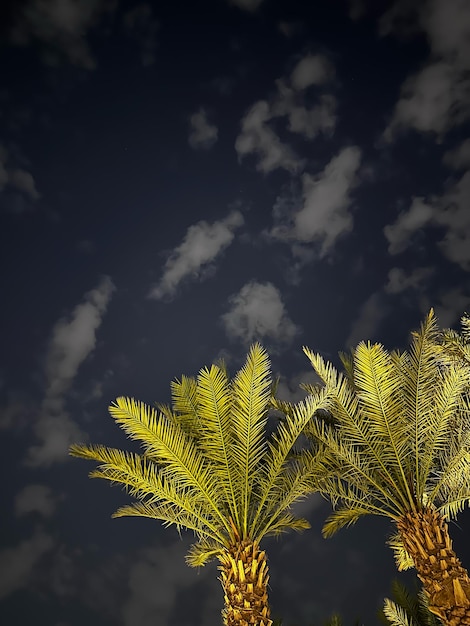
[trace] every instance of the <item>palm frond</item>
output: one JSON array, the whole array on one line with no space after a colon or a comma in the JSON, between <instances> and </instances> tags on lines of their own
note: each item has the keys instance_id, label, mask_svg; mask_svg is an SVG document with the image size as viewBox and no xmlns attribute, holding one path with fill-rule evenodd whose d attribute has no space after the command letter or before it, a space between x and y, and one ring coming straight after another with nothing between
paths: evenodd
<instances>
[{"instance_id":1,"label":"palm frond","mask_svg":"<svg viewBox=\"0 0 470 626\"><path fill-rule=\"evenodd\" d=\"M354 525L361 516L369 514L374 511L365 506L356 505L356 507L351 506L351 502L346 506L337 508L329 515L324 524L322 530L322 535L326 538L331 537L342 528Z\"/></svg>"},{"instance_id":2,"label":"palm frond","mask_svg":"<svg viewBox=\"0 0 470 626\"><path fill-rule=\"evenodd\" d=\"M396 565L399 571L404 571L409 569L414 568L414 562L412 558L406 550L400 536L398 532L390 536L387 543L393 551Z\"/></svg>"},{"instance_id":3,"label":"palm frond","mask_svg":"<svg viewBox=\"0 0 470 626\"><path fill-rule=\"evenodd\" d=\"M232 397L233 457L239 468L241 490L240 515L241 530L245 537L248 532L248 523L252 486L256 478L256 469L260 464L266 449L266 441L264 436L270 399L271 386L270 363L267 353L259 344L254 344L250 350L245 363L235 377L232 383L233 399Z\"/></svg>"},{"instance_id":4,"label":"palm frond","mask_svg":"<svg viewBox=\"0 0 470 626\"><path fill-rule=\"evenodd\" d=\"M419 609L420 603L417 596L410 593L406 587L399 581L395 579L392 582L392 592L394 601L406 611L409 617L419 623Z\"/></svg>"},{"instance_id":5,"label":"palm frond","mask_svg":"<svg viewBox=\"0 0 470 626\"><path fill-rule=\"evenodd\" d=\"M313 414L324 405L327 392L323 389L317 389L314 395L307 396L302 403L294 405L272 398L271 405L287 417L280 422L268 441L268 449L265 455L266 462L259 468L254 485L258 488L260 495L253 509L250 525L250 534L259 540L263 535L263 529L273 515L282 510L281 500L287 508L296 498L290 499L288 493L299 497L315 489L315 475L306 464L295 466L299 478L303 476L302 489L294 490L293 482L296 477L287 471L291 461L291 455L293 447Z\"/></svg>"},{"instance_id":6,"label":"palm frond","mask_svg":"<svg viewBox=\"0 0 470 626\"><path fill-rule=\"evenodd\" d=\"M156 503L162 507L161 512L166 514L168 518L158 518L169 523L176 523L177 518L186 517L191 520L191 528L198 526L201 530L206 527L205 533L214 537L220 535L220 522L207 501L198 490L188 488L184 489L175 481L172 474L160 469L150 460L137 454L99 445L81 445L75 444L70 447L70 455L77 457L97 461L101 464L89 474L90 478L101 478L123 486L129 494L143 501L145 506L152 506ZM169 522L172 517L175 521Z\"/></svg>"},{"instance_id":7,"label":"palm frond","mask_svg":"<svg viewBox=\"0 0 470 626\"><path fill-rule=\"evenodd\" d=\"M171 503L155 504L144 502L134 502L134 503L120 507L112 514L112 518L129 517L127 516L144 517L162 521L164 526L167 527L175 525L180 534L182 529L191 530L200 537L209 537L220 542L220 538L214 533L209 531L207 518L200 515L195 514L194 509L189 510L183 510L179 507Z\"/></svg>"},{"instance_id":8,"label":"palm frond","mask_svg":"<svg viewBox=\"0 0 470 626\"><path fill-rule=\"evenodd\" d=\"M385 597L383 611L387 619L392 626L417 626L413 620L409 618L405 610L397 604L391 600Z\"/></svg>"},{"instance_id":9,"label":"palm frond","mask_svg":"<svg viewBox=\"0 0 470 626\"><path fill-rule=\"evenodd\" d=\"M299 532L310 528L311 526L307 519L296 517L289 513L285 513L277 518L273 518L267 526L265 531L264 536L277 536L289 530L293 530Z\"/></svg>"},{"instance_id":10,"label":"palm frond","mask_svg":"<svg viewBox=\"0 0 470 626\"><path fill-rule=\"evenodd\" d=\"M436 387L436 378L439 374L436 364L436 351L438 340L438 330L434 314L431 310L423 323L419 331L412 333L412 341L404 364L401 384L403 389L404 412L407 416L407 420L401 420L409 424L409 431L406 436L411 445L408 453L412 464L410 469L415 479L416 498L417 502L421 502L427 474L432 457L429 445L429 426L435 416L433 393ZM423 454L426 454L426 462L423 464Z\"/></svg>"},{"instance_id":11,"label":"palm frond","mask_svg":"<svg viewBox=\"0 0 470 626\"><path fill-rule=\"evenodd\" d=\"M354 378L358 391L362 412L367 425L370 437L373 437L374 447L380 447L384 461L392 464L396 471L394 478L397 487L411 508L415 506L413 493L406 470L409 457L407 424L401 418L402 413L400 400L401 380L397 373L390 355L381 344L368 344L361 342L355 350L355 371Z\"/></svg>"},{"instance_id":12,"label":"palm frond","mask_svg":"<svg viewBox=\"0 0 470 626\"><path fill-rule=\"evenodd\" d=\"M191 546L186 556L186 563L191 567L199 567L203 566L223 551L224 548L216 541L209 539L202 538Z\"/></svg>"},{"instance_id":13,"label":"palm frond","mask_svg":"<svg viewBox=\"0 0 470 626\"><path fill-rule=\"evenodd\" d=\"M237 526L239 522L238 500L240 495L237 491L237 469L234 458L234 439L231 422L232 394L226 372L214 365L210 368L204 368L200 371L197 381L196 397L201 423L201 431L200 444L206 456L213 464L219 483L224 490L230 513Z\"/></svg>"},{"instance_id":14,"label":"palm frond","mask_svg":"<svg viewBox=\"0 0 470 626\"><path fill-rule=\"evenodd\" d=\"M197 399L197 383L195 378L182 375L181 380L177 379L171 382L171 391L173 411L176 416L172 419L176 419L185 432L191 436L197 439L200 422Z\"/></svg>"},{"instance_id":15,"label":"palm frond","mask_svg":"<svg viewBox=\"0 0 470 626\"><path fill-rule=\"evenodd\" d=\"M120 397L111 405L109 409L112 416L131 438L143 441L147 457L168 469L183 489L187 487L198 490L211 506L212 510L230 532L230 526L224 516L220 506L223 495L223 491L217 479L213 466L207 458L201 455L193 438L189 437L179 425L174 423L145 404L128 398Z\"/></svg>"},{"instance_id":16,"label":"palm frond","mask_svg":"<svg viewBox=\"0 0 470 626\"><path fill-rule=\"evenodd\" d=\"M406 510L408 499L402 488L402 475L396 475L393 451L391 456L389 445L384 448L383 440L373 429L360 403L358 390L329 363L325 362L321 356L304 347L304 351L316 373L324 383L329 392L327 407L337 428L324 429L323 419L312 419L307 425L305 433L315 440L320 440L330 450L331 458L337 458L342 472L348 465L352 473L346 480L354 479L356 485L363 484L363 489L367 492L371 486L393 505L393 511ZM355 457L357 462L350 462Z\"/></svg>"}]
</instances>

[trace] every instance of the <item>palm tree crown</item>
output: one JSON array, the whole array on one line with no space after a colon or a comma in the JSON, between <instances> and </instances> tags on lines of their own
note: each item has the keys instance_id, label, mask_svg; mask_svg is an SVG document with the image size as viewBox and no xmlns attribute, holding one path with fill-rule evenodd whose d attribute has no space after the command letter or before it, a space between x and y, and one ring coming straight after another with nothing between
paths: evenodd
<instances>
[{"instance_id":1,"label":"palm tree crown","mask_svg":"<svg viewBox=\"0 0 470 626\"><path fill-rule=\"evenodd\" d=\"M355 523L361 515L374 514L390 518L396 525L397 533L391 540L400 570L414 565L430 599L430 609L448 624L470 624L470 579L453 552L446 521L454 516L470 502L470 362L466 336L439 330L432 310L418 332L413 333L409 350L389 352L381 345L361 342L351 355L341 355L345 371L341 374L318 354L303 348L322 384L306 386L309 396L295 407L278 404L286 413L312 416L305 433L322 449L323 475L317 483L318 490L331 499L334 509L323 528L324 536L331 536L342 527ZM316 408L323 399L322 411Z\"/></svg>"},{"instance_id":2,"label":"palm tree crown","mask_svg":"<svg viewBox=\"0 0 470 626\"><path fill-rule=\"evenodd\" d=\"M98 461L100 465L89 475L123 485L138 501L119 508L112 517L140 516L162 520L164 525L193 530L197 538L186 558L190 566L201 566L216 556L220 559L226 604L233 610L224 613L227 624L270 624L268 610L261 616L241 619L241 613L231 606L237 599L249 612L253 585L267 586L267 567L264 554L257 546L264 537L292 529L300 530L310 526L306 520L294 516L290 510L291 504L313 491L316 456L307 450L292 458L290 453L309 416L295 415L283 422L268 436L266 430L272 395L272 382L268 355L258 343L251 347L244 365L231 381L222 364L201 369L197 378L183 376L171 384L172 406L159 405L155 409L133 399L119 398L109 408L111 415L131 439L138 439L143 446L143 455L97 445L72 445L69 452L74 456ZM323 393L319 391L318 398L320 403Z\"/></svg>"}]
</instances>

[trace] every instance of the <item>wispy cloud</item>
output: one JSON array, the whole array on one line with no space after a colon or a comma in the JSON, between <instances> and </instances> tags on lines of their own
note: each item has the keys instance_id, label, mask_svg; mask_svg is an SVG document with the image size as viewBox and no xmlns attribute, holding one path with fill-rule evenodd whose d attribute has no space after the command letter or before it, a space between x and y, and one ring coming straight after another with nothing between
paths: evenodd
<instances>
[{"instance_id":1,"label":"wispy cloud","mask_svg":"<svg viewBox=\"0 0 470 626\"><path fill-rule=\"evenodd\" d=\"M216 126L209 123L206 111L202 107L199 111L191 115L189 119L190 127L190 132L188 140L191 147L195 149L210 149L217 142L218 136L218 130Z\"/></svg>"},{"instance_id":2,"label":"wispy cloud","mask_svg":"<svg viewBox=\"0 0 470 626\"><path fill-rule=\"evenodd\" d=\"M34 570L38 565L42 557L54 547L54 542L51 536L41 530L37 530L31 538L22 541L14 547L6 548L0 551L0 598L3 598L28 585Z\"/></svg>"},{"instance_id":3,"label":"wispy cloud","mask_svg":"<svg viewBox=\"0 0 470 626\"><path fill-rule=\"evenodd\" d=\"M449 167L457 170L462 169L470 169L470 138L465 140L459 144L451 150L447 151L444 155L443 159L443 163Z\"/></svg>"},{"instance_id":4,"label":"wispy cloud","mask_svg":"<svg viewBox=\"0 0 470 626\"><path fill-rule=\"evenodd\" d=\"M103 277L97 287L85 295L84 302L76 306L71 315L60 319L54 327L46 357L45 370L47 385L39 416L34 427L35 436L39 442L28 449L26 463L31 466L48 465L52 463L65 460L70 443L83 437L77 425L68 414L65 408L66 394L77 374L80 366L95 348L97 331L100 326L115 287L109 277Z\"/></svg>"},{"instance_id":5,"label":"wispy cloud","mask_svg":"<svg viewBox=\"0 0 470 626\"><path fill-rule=\"evenodd\" d=\"M400 33L404 27L423 31L428 38L431 54L429 61L420 71L406 79L403 85L400 98L395 108L391 121L384 134L385 139L390 140L394 138L399 130L410 128L423 132L433 132L440 141L449 129L459 125L470 117L470 79L468 73L470 66L470 4L461 0L429 0L423 3L398 2L381 18L381 34Z\"/></svg>"},{"instance_id":6,"label":"wispy cloud","mask_svg":"<svg viewBox=\"0 0 470 626\"><path fill-rule=\"evenodd\" d=\"M276 80L276 94L269 100L260 100L253 105L241 120L241 131L235 142L235 149L240 159L251 154L256 158L256 169L264 173L268 173L277 169L284 169L291 173L296 173L303 168L304 163L287 143L283 142L273 128L271 124L273 120L282 119L286 120L287 130L311 140L321 133L328 135L334 130L336 119L335 111L336 101L333 95L324 93L318 94L318 103L310 107L306 107L305 91L310 87L320 86L329 82L334 77L334 68L323 55L307 55L299 60L289 76Z\"/></svg>"},{"instance_id":7,"label":"wispy cloud","mask_svg":"<svg viewBox=\"0 0 470 626\"><path fill-rule=\"evenodd\" d=\"M16 517L20 517L35 512L39 513L42 517L47 518L51 517L55 510L57 503L57 497L49 486L40 484L30 484L25 487L16 495L14 504Z\"/></svg>"},{"instance_id":8,"label":"wispy cloud","mask_svg":"<svg viewBox=\"0 0 470 626\"><path fill-rule=\"evenodd\" d=\"M41 197L32 174L23 168L16 167L11 163L11 159L9 153L5 147L0 144L0 192L4 190L19 194L29 202L35 202ZM17 202L10 205L23 208L26 206L24 202Z\"/></svg>"},{"instance_id":9,"label":"wispy cloud","mask_svg":"<svg viewBox=\"0 0 470 626\"><path fill-rule=\"evenodd\" d=\"M25 3L18 4L15 23L9 34L11 42L18 45L28 45L34 42L38 42L43 45L42 52L42 57L45 62L55 66L65 60L73 65L90 70L95 68L96 64L87 39L88 33L98 22L104 13L114 9L114 5L106 0L63 0L59 2L55 0L30 0Z\"/></svg>"},{"instance_id":10,"label":"wispy cloud","mask_svg":"<svg viewBox=\"0 0 470 626\"><path fill-rule=\"evenodd\" d=\"M403 268L393 267L388 274L388 280L384 287L385 293L392 294L398 294L410 289L413 290L421 290L435 271L432 267L422 267L413 269L411 272L406 272Z\"/></svg>"},{"instance_id":11,"label":"wispy cloud","mask_svg":"<svg viewBox=\"0 0 470 626\"><path fill-rule=\"evenodd\" d=\"M300 330L288 316L279 290L270 282L262 283L251 281L243 286L240 291L232 296L229 301L229 311L222 316L222 321L228 336L235 340L241 340L243 344L248 345L254 340L266 338L282 344L288 344Z\"/></svg>"},{"instance_id":12,"label":"wispy cloud","mask_svg":"<svg viewBox=\"0 0 470 626\"><path fill-rule=\"evenodd\" d=\"M302 177L302 206L296 209L284 211L282 204L278 204L278 210L273 212L274 225L269 233L272 238L292 243L317 243L319 247L319 256L324 257L330 252L338 239L352 230L353 224L353 219L349 209L351 202L351 193L359 181L358 174L361 156L360 148L354 147L348 147L341 150L326 166L323 171L315 175L305 173Z\"/></svg>"},{"instance_id":13,"label":"wispy cloud","mask_svg":"<svg viewBox=\"0 0 470 626\"><path fill-rule=\"evenodd\" d=\"M410 208L406 211L400 213L395 221L384 228L384 233L389 243L389 254L397 254L408 248L414 240L414 234L426 227L437 227L444 230L444 236L438 241L438 246L445 257L452 262L457 264L465 270L470 272L470 213L468 209L470 202L470 170L467 170L459 180L453 182L441 197L434 196L427 200L421 197L413 198Z\"/></svg>"},{"instance_id":14,"label":"wispy cloud","mask_svg":"<svg viewBox=\"0 0 470 626\"><path fill-rule=\"evenodd\" d=\"M183 240L170 254L165 264L162 277L158 283L150 289L148 297L155 299L173 298L180 283L189 276L198 278L214 268L213 262L232 242L235 236L235 230L244 224L243 215L238 211L232 211L226 218L212 223L201 221L189 227Z\"/></svg>"}]
</instances>

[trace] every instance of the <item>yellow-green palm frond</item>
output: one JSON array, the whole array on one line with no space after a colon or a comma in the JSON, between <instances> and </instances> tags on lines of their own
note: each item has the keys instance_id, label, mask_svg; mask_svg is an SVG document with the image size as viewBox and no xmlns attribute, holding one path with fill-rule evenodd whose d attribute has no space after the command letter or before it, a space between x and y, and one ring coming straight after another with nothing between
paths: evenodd
<instances>
[{"instance_id":1,"label":"yellow-green palm frond","mask_svg":"<svg viewBox=\"0 0 470 626\"><path fill-rule=\"evenodd\" d=\"M411 592L401 583L397 580L392 581L392 594L393 600L385 600L389 607L388 613L389 617L383 612L386 622L392 626L403 623L404 619L403 614L396 616L397 609L404 611L409 623L415 626L438 626L442 624L440 619L429 611L429 600L422 588L416 593Z\"/></svg>"},{"instance_id":2,"label":"yellow-green palm frond","mask_svg":"<svg viewBox=\"0 0 470 626\"><path fill-rule=\"evenodd\" d=\"M90 478L101 478L123 486L129 494L143 501L143 506L155 506L154 511L159 507L162 515L167 516L158 518L168 523L181 524L178 519L186 518L191 521L190 529L195 530L199 528L199 533L204 533L210 536L220 536L220 522L206 498L202 497L200 491L188 488L182 489L180 484L175 481L173 474L164 469L159 468L150 460L137 454L99 445L79 445L75 444L70 447L70 455L77 457L97 461L101 464L89 474ZM125 507L119 511L130 510L130 507Z\"/></svg>"},{"instance_id":3,"label":"yellow-green palm frond","mask_svg":"<svg viewBox=\"0 0 470 626\"><path fill-rule=\"evenodd\" d=\"M362 416L367 425L369 434L375 445L382 449L382 457L386 456L386 461L394 464L398 471L404 489L408 491L409 487L405 474L404 462L408 456L407 425L401 418L401 380L397 373L390 355L381 344L368 344L361 342L356 349L354 361L355 365L354 378L360 403ZM412 502L412 493L408 497Z\"/></svg>"},{"instance_id":4,"label":"yellow-green palm frond","mask_svg":"<svg viewBox=\"0 0 470 626\"><path fill-rule=\"evenodd\" d=\"M232 393L226 371L214 365L210 368L202 368L197 379L196 398L201 423L200 434L200 444L204 454L212 463L220 485L224 492L229 511L236 524L239 524L239 513L237 505L239 497L239 472L234 459L234 440L232 422Z\"/></svg>"},{"instance_id":5,"label":"yellow-green palm frond","mask_svg":"<svg viewBox=\"0 0 470 626\"><path fill-rule=\"evenodd\" d=\"M285 513L273 519L267 527L264 536L278 536L285 532L292 530L297 532L301 532L312 527L311 526L307 519L296 517L289 513Z\"/></svg>"},{"instance_id":6,"label":"yellow-green palm frond","mask_svg":"<svg viewBox=\"0 0 470 626\"><path fill-rule=\"evenodd\" d=\"M164 526L167 527L174 525L180 534L182 528L193 531L197 535L201 537L210 537L220 542L220 538L213 532L209 531L208 518L206 511L201 515L194 506L185 510L173 503L154 504L146 502L136 502L121 507L111 516L115 518L132 516L139 517L145 517L162 521Z\"/></svg>"},{"instance_id":7,"label":"yellow-green palm frond","mask_svg":"<svg viewBox=\"0 0 470 626\"><path fill-rule=\"evenodd\" d=\"M385 616L389 622L393 626L418 626L414 620L408 616L407 612L400 606L391 600L385 597L383 611Z\"/></svg>"},{"instance_id":8,"label":"yellow-green palm frond","mask_svg":"<svg viewBox=\"0 0 470 626\"><path fill-rule=\"evenodd\" d=\"M260 344L254 344L250 350L245 363L232 381L232 410L233 454L234 460L238 467L240 477L239 481L241 498L240 507L240 520L242 536L247 536L251 494L253 484L256 479L256 471L262 460L266 450L266 443L265 430L270 402L272 380L271 379L269 357Z\"/></svg>"},{"instance_id":9,"label":"yellow-green palm frond","mask_svg":"<svg viewBox=\"0 0 470 626\"><path fill-rule=\"evenodd\" d=\"M402 540L398 532L392 534L387 541L387 543L393 551L396 564L398 571L404 571L409 569L414 568L414 562L412 558L405 548Z\"/></svg>"},{"instance_id":10,"label":"yellow-green palm frond","mask_svg":"<svg viewBox=\"0 0 470 626\"><path fill-rule=\"evenodd\" d=\"M467 313L462 316L461 321L462 329L460 333L452 329L445 329L442 334L442 344L445 352L455 359L462 361L463 360L467 365L470 364L470 317Z\"/></svg>"},{"instance_id":11,"label":"yellow-green palm frond","mask_svg":"<svg viewBox=\"0 0 470 626\"><path fill-rule=\"evenodd\" d=\"M427 488L432 502L440 503L453 494L462 493L460 489L467 474L470 428L470 414L466 406L467 401L466 392L470 383L470 368L464 368L451 366L442 371L440 383L435 385L433 389L433 410L429 415L426 423L420 423L425 439L418 462L421 472L421 479L422 489ZM463 493L470 493L470 484ZM431 476L432 489L427 485Z\"/></svg>"},{"instance_id":12,"label":"yellow-green palm frond","mask_svg":"<svg viewBox=\"0 0 470 626\"><path fill-rule=\"evenodd\" d=\"M397 482L393 468L388 467L382 455L380 446L374 444L374 437L369 436L366 424L360 419L356 419L356 414L346 411L343 404L343 410L333 414L341 417L333 428L328 422L322 419L311 419L305 432L322 448L321 462L325 468L318 474L317 487L322 494L330 497L333 505L347 497L348 501L360 503L366 500L376 502L378 513L383 515L386 510L392 519L398 518L406 508L403 494L396 487ZM335 399L335 406L341 405L340 399ZM370 513L375 512L368 507Z\"/></svg>"},{"instance_id":13,"label":"yellow-green palm frond","mask_svg":"<svg viewBox=\"0 0 470 626\"><path fill-rule=\"evenodd\" d=\"M224 493L215 474L213 465L208 458L201 454L196 443L178 424L171 421L143 403L123 397L117 399L115 403L110 406L110 413L130 437L143 441L147 457L166 468L171 473L182 489L189 488L197 490L207 501L213 511L224 523L227 529L231 528L224 518L221 503Z\"/></svg>"},{"instance_id":14,"label":"yellow-green palm frond","mask_svg":"<svg viewBox=\"0 0 470 626\"><path fill-rule=\"evenodd\" d=\"M196 437L198 433L200 424L200 419L197 400L197 382L195 378L182 375L180 380L175 380L171 382L171 387L172 405L175 418L183 429L191 436Z\"/></svg>"},{"instance_id":15,"label":"yellow-green palm frond","mask_svg":"<svg viewBox=\"0 0 470 626\"><path fill-rule=\"evenodd\" d=\"M209 538L202 538L191 546L186 556L186 563L191 567L199 567L203 566L219 554L224 551L224 547L220 545L217 541L212 540Z\"/></svg>"},{"instance_id":16,"label":"yellow-green palm frond","mask_svg":"<svg viewBox=\"0 0 470 626\"><path fill-rule=\"evenodd\" d=\"M439 376L439 370L436 366L436 358L438 350L438 338L439 332L434 314L431 310L423 323L419 331L412 333L412 339L410 347L403 362L401 383L403 387L404 414L408 417L406 421L401 418L404 423L408 422L409 432L405 434L405 439L410 445L409 453L413 465L411 469L415 479L417 501L421 502L423 489L425 485L428 468L420 461L429 441L429 427L435 416L433 391L436 387L436 376Z\"/></svg>"},{"instance_id":17,"label":"yellow-green palm frond","mask_svg":"<svg viewBox=\"0 0 470 626\"><path fill-rule=\"evenodd\" d=\"M249 530L250 534L260 540L272 517L278 515L292 504L296 499L305 495L315 489L315 478L313 468L309 466L307 462L293 464L292 457L292 451L296 442L304 431L306 425L316 411L324 406L327 393L326 389L319 389L314 395L309 395L301 405L293 405L274 398L271 399L271 406L282 413L285 417L278 424L268 441L264 464L260 465L255 477L256 481L254 485L260 493L257 501L253 504ZM320 465L315 461L319 471Z\"/></svg>"}]
</instances>

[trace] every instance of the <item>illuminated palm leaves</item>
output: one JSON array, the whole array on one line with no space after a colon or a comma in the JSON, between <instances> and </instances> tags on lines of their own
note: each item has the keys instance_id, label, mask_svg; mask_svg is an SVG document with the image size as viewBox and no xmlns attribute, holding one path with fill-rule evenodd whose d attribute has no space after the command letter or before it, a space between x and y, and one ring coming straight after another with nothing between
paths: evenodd
<instances>
[{"instance_id":1,"label":"illuminated palm leaves","mask_svg":"<svg viewBox=\"0 0 470 626\"><path fill-rule=\"evenodd\" d=\"M343 375L308 348L304 349L315 371L329 392L326 403L330 420L324 420L319 413L307 425L306 433L324 447L323 463L328 471L319 482L320 490L331 497L335 509L325 525L323 534L330 535L368 513L380 514L396 520L407 511L415 511L432 503L446 517L452 517L470 501L470 409L468 393L470 386L470 367L465 358L465 336L444 333L438 329L432 310L417 333L413 334L409 350L403 353L389 352L380 344L360 343L350 357L342 356L346 371ZM301 402L298 409L314 416L313 406ZM305 386L312 399L318 398L319 387ZM450 337L454 343L452 355L445 338ZM456 344L460 345L457 359Z\"/></svg>"},{"instance_id":2,"label":"illuminated palm leaves","mask_svg":"<svg viewBox=\"0 0 470 626\"><path fill-rule=\"evenodd\" d=\"M272 382L268 355L258 343L250 349L245 363L233 380L229 380L225 367L215 365L201 370L197 378L183 377L171 384L172 405L153 408L133 399L119 398L109 408L111 415L130 438L140 442L144 450L142 455L91 445L72 445L70 451L71 455L98 461L100 466L89 475L123 485L139 501L118 509L114 516L142 516L161 520L164 524L193 530L199 541L192 546L187 558L190 565L201 565L241 540L250 539L259 542L266 534L276 534L289 528L300 529L308 527L306 520L295 518L289 511L291 504L314 490L316 473L320 467L318 455L307 451L297 458L291 456L292 449L310 416L294 410L269 438L266 429L271 402ZM321 407L326 391L318 393L317 404L309 404L312 412Z\"/></svg>"}]
</instances>

